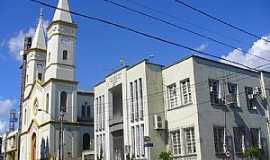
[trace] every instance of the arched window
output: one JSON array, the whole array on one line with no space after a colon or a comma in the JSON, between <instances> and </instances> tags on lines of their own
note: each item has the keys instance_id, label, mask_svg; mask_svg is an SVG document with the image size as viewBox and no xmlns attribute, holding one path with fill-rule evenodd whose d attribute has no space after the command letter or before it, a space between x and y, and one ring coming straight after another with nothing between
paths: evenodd
<instances>
[{"instance_id":1,"label":"arched window","mask_svg":"<svg viewBox=\"0 0 270 160\"><path fill-rule=\"evenodd\" d=\"M86 106L87 110L87 117L90 117L90 113L91 113L90 109L90 105L88 105Z\"/></svg>"},{"instance_id":2,"label":"arched window","mask_svg":"<svg viewBox=\"0 0 270 160\"><path fill-rule=\"evenodd\" d=\"M68 56L68 52L69 51L65 50L63 52L63 60L67 60Z\"/></svg>"},{"instance_id":3,"label":"arched window","mask_svg":"<svg viewBox=\"0 0 270 160\"><path fill-rule=\"evenodd\" d=\"M89 150L90 148L90 135L87 133L86 132L83 136L83 150Z\"/></svg>"},{"instance_id":4,"label":"arched window","mask_svg":"<svg viewBox=\"0 0 270 160\"><path fill-rule=\"evenodd\" d=\"M50 62L51 57L51 53L49 51L48 56L48 62Z\"/></svg>"},{"instance_id":5,"label":"arched window","mask_svg":"<svg viewBox=\"0 0 270 160\"><path fill-rule=\"evenodd\" d=\"M85 105L82 105L82 117L85 117Z\"/></svg>"},{"instance_id":6,"label":"arched window","mask_svg":"<svg viewBox=\"0 0 270 160\"><path fill-rule=\"evenodd\" d=\"M27 109L25 107L24 114L24 124L26 124L27 113Z\"/></svg>"},{"instance_id":7,"label":"arched window","mask_svg":"<svg viewBox=\"0 0 270 160\"><path fill-rule=\"evenodd\" d=\"M49 110L49 94L47 92L46 97L46 112L50 111Z\"/></svg>"},{"instance_id":8,"label":"arched window","mask_svg":"<svg viewBox=\"0 0 270 160\"><path fill-rule=\"evenodd\" d=\"M66 112L67 104L67 93L63 91L62 93L61 91L60 100L60 111Z\"/></svg>"}]
</instances>

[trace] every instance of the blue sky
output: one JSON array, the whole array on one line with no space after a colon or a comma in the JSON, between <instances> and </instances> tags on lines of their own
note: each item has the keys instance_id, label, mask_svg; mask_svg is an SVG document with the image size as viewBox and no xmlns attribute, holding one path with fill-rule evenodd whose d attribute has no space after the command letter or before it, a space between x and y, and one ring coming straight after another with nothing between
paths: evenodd
<instances>
[{"instance_id":1,"label":"blue sky","mask_svg":"<svg viewBox=\"0 0 270 160\"><path fill-rule=\"evenodd\" d=\"M74 21L78 24L78 34L76 55L77 73L77 79L79 82L79 88L85 90L91 90L96 83L103 80L104 76L120 66L119 61L121 58L125 60L127 64L133 64L142 59L154 54L153 62L166 65L172 63L184 56L191 54L191 52L180 48L142 37L136 34L114 28L111 26L87 20L79 17L73 16ZM37 24L37 20L41 6L27 0L1 0L0 11L1 26L0 33L0 125L1 131L8 116L8 109L18 107L20 89L20 60L19 52L22 45L22 36L33 34L34 28ZM70 0L70 6L72 10L84 13L89 15L103 18L149 33L198 49L206 51L210 53L230 59L239 61L252 66L256 63L263 63L248 54L241 53L188 33L157 22L145 17L127 11L100 0L82 1L84 0ZM261 40L255 39L211 20L196 13L189 9L179 5L172 0L133 0L175 16L180 18L178 20L158 14L137 6L125 0L114 0L114 1L148 13L189 28L197 32L202 33L240 48L247 50L251 53L270 58L270 46ZM201 1L195 0L184 0L188 3L249 31L268 38L270 33L270 0L264 0L250 1L244 0L218 0L220 1L206 0ZM44 8L44 19L50 23L54 12L52 9ZM216 32L225 36L226 38L208 32L202 29L203 27ZM45 0L43 1L56 5L57 0ZM183 21L189 21L201 27L195 27Z\"/></svg>"}]
</instances>

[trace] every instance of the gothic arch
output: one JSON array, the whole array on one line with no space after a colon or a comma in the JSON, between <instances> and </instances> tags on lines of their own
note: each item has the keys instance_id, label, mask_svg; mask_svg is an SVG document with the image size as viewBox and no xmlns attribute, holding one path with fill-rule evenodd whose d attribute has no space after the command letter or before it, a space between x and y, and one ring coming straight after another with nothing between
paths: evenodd
<instances>
[{"instance_id":1,"label":"gothic arch","mask_svg":"<svg viewBox=\"0 0 270 160\"><path fill-rule=\"evenodd\" d=\"M36 133L33 133L31 140L31 155L32 159L31 157L32 160L37 160L37 157L36 154L37 156L36 151L36 147L37 149L36 144L37 144L36 139Z\"/></svg>"}]
</instances>

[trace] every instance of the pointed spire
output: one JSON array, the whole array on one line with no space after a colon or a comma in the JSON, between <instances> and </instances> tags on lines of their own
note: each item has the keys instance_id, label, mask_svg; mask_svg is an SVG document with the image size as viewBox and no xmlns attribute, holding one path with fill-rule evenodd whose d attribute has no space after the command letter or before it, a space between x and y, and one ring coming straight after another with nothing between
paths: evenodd
<instances>
[{"instance_id":1,"label":"pointed spire","mask_svg":"<svg viewBox=\"0 0 270 160\"><path fill-rule=\"evenodd\" d=\"M72 23L72 21L71 14L68 12L66 11L69 11L69 5L68 0L59 0L57 8L61 8L60 9L56 9L53 19L53 21L62 21L70 23ZM62 9L64 10L59 10Z\"/></svg>"},{"instance_id":2,"label":"pointed spire","mask_svg":"<svg viewBox=\"0 0 270 160\"><path fill-rule=\"evenodd\" d=\"M35 32L35 35L34 35L32 43L31 48L35 48L42 49L46 50L46 42L44 29L43 22L43 11L41 8L40 13L40 15L38 25Z\"/></svg>"}]
</instances>

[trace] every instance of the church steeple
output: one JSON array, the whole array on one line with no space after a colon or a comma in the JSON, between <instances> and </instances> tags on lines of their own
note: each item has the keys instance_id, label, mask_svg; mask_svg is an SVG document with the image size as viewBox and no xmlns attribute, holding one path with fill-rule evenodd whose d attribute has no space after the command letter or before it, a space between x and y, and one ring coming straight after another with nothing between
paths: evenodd
<instances>
[{"instance_id":1,"label":"church steeple","mask_svg":"<svg viewBox=\"0 0 270 160\"><path fill-rule=\"evenodd\" d=\"M35 33L35 35L34 35L31 47L33 49L41 49L46 50L47 46L46 48L46 42L44 29L43 22L43 15L42 10L41 8L39 20Z\"/></svg>"},{"instance_id":2,"label":"church steeple","mask_svg":"<svg viewBox=\"0 0 270 160\"><path fill-rule=\"evenodd\" d=\"M46 64L45 81L52 79L75 81L75 55L76 37L77 25L72 22L71 14L66 11L69 11L69 7L68 0L59 0L58 7L55 12L52 23L48 26L48 38L47 59Z\"/></svg>"},{"instance_id":3,"label":"church steeple","mask_svg":"<svg viewBox=\"0 0 270 160\"><path fill-rule=\"evenodd\" d=\"M71 14L68 12L66 11L69 11L69 5L68 0L59 0L57 8L60 8L56 10L53 18L53 21L61 21L65 22L72 23L72 21ZM61 9L63 10L60 10Z\"/></svg>"}]
</instances>

